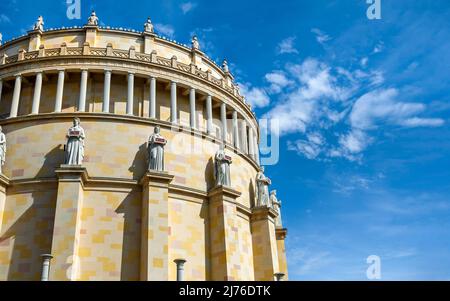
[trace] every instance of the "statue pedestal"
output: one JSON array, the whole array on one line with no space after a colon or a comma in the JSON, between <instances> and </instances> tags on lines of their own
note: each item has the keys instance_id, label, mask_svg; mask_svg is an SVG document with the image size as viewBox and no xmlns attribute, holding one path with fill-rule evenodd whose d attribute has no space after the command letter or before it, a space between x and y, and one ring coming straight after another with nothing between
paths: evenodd
<instances>
[{"instance_id":1,"label":"statue pedestal","mask_svg":"<svg viewBox=\"0 0 450 301\"><path fill-rule=\"evenodd\" d=\"M253 249L253 253L255 276L255 281L274 281L274 274L279 272L279 266L277 244L275 230L275 224L274 219L277 215L277 212L271 208L265 207L256 207L252 209L251 221L251 225Z\"/></svg>"},{"instance_id":2,"label":"statue pedestal","mask_svg":"<svg viewBox=\"0 0 450 301\"><path fill-rule=\"evenodd\" d=\"M56 206L52 247L51 253L54 257L50 274L50 280L58 281L67 280L77 280L78 274L78 251L79 247L81 220L81 213L83 204L84 184L88 178L86 168L78 165L61 165L60 168L55 170L58 178L58 186Z\"/></svg>"},{"instance_id":3,"label":"statue pedestal","mask_svg":"<svg viewBox=\"0 0 450 301\"><path fill-rule=\"evenodd\" d=\"M231 280L240 280L240 258L238 242L237 225L236 220L237 216L236 199L242 194L226 186L217 186L208 193L209 204L210 242L211 266L210 271L211 274L208 280L218 281Z\"/></svg>"},{"instance_id":4,"label":"statue pedestal","mask_svg":"<svg viewBox=\"0 0 450 301\"><path fill-rule=\"evenodd\" d=\"M4 175L1 172L0 174L0 237L2 233L3 235L2 231L3 217L5 209L6 201L6 190L9 185L9 178Z\"/></svg>"},{"instance_id":5,"label":"statue pedestal","mask_svg":"<svg viewBox=\"0 0 450 301\"><path fill-rule=\"evenodd\" d=\"M285 246L285 239L287 235L287 229L285 228L276 228L275 232L276 236L277 249L278 257L279 268L279 272L284 274L283 280L288 280L288 271L286 255Z\"/></svg>"},{"instance_id":6,"label":"statue pedestal","mask_svg":"<svg viewBox=\"0 0 450 301\"><path fill-rule=\"evenodd\" d=\"M168 208L169 186L174 176L170 175L166 172L148 171L143 177L139 183L143 186L142 201L141 241L141 262L140 279L146 281L167 281L169 272L168 249L168 243L170 231L168 217Z\"/></svg>"}]
</instances>

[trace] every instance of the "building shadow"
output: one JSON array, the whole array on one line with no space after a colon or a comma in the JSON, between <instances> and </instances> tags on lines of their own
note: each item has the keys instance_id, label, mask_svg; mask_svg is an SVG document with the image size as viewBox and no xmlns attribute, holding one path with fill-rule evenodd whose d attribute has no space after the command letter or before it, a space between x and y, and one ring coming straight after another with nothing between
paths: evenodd
<instances>
[{"instance_id":1,"label":"building shadow","mask_svg":"<svg viewBox=\"0 0 450 301\"><path fill-rule=\"evenodd\" d=\"M125 281L136 281L140 279L140 260L141 238L141 193L139 188L134 188L125 198L115 211L118 214L123 214L124 223L122 245L121 270L120 280Z\"/></svg>"},{"instance_id":2,"label":"building shadow","mask_svg":"<svg viewBox=\"0 0 450 301\"><path fill-rule=\"evenodd\" d=\"M7 280L29 280L31 281L40 280L42 265L42 259L39 255L51 253L57 193L57 181L47 181L54 178L54 169L61 164L64 157L64 152L61 148L61 145L57 145L44 156L44 162L40 169L37 173L35 179L44 181L40 183L25 184L9 187L7 193L7 205L12 203L15 210L19 210L24 195L30 194L29 200L25 196L25 201L30 204L6 231L0 236L0 244L4 243L9 240L8 244L12 244L10 262L7 278Z\"/></svg>"},{"instance_id":3,"label":"building shadow","mask_svg":"<svg viewBox=\"0 0 450 301\"><path fill-rule=\"evenodd\" d=\"M138 151L136 153L131 166L129 167L129 171L133 173L132 174L133 180L135 180L139 181L144 175L147 170L148 164L147 143L142 143L139 147Z\"/></svg>"},{"instance_id":4,"label":"building shadow","mask_svg":"<svg viewBox=\"0 0 450 301\"><path fill-rule=\"evenodd\" d=\"M206 182L207 191L211 190L214 186L215 182L214 175L214 162L212 157L210 157L207 163L204 174L205 184Z\"/></svg>"},{"instance_id":5,"label":"building shadow","mask_svg":"<svg viewBox=\"0 0 450 301\"><path fill-rule=\"evenodd\" d=\"M210 234L209 217L209 213L208 198L204 199L201 207L199 217L203 220L204 226L205 240L204 244L205 248L204 252L205 256L205 280L211 279L211 272L210 251Z\"/></svg>"},{"instance_id":6,"label":"building shadow","mask_svg":"<svg viewBox=\"0 0 450 301\"><path fill-rule=\"evenodd\" d=\"M250 208L254 208L256 206L255 201L255 187L253 183L253 180L250 180L249 185L249 191Z\"/></svg>"}]
</instances>

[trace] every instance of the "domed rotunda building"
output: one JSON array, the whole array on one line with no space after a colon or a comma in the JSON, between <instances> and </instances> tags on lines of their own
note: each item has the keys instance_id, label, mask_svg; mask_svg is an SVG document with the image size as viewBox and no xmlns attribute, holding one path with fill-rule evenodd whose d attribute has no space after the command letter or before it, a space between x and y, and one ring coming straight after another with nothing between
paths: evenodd
<instances>
[{"instance_id":1,"label":"domed rotunda building","mask_svg":"<svg viewBox=\"0 0 450 301\"><path fill-rule=\"evenodd\" d=\"M0 280L273 280L282 276L287 280L287 267L284 243L286 232L281 223L280 204L274 193L268 194L270 182L259 165L259 128L255 115L237 87L225 61L220 67L205 55L195 37L189 47L156 35L149 18L141 31L98 26L98 17L93 13L85 26L44 30L44 23L41 16L32 30L22 37L0 44L0 242Z\"/></svg>"}]
</instances>

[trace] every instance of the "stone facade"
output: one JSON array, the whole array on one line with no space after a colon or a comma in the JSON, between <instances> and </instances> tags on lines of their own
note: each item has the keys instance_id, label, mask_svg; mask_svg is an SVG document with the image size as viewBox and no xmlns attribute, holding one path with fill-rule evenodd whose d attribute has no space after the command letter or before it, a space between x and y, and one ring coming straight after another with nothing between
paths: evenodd
<instances>
[{"instance_id":1,"label":"stone facade","mask_svg":"<svg viewBox=\"0 0 450 301\"><path fill-rule=\"evenodd\" d=\"M232 75L215 64L199 49L193 49L162 38L151 32L139 33L90 25L82 28L30 31L26 36L3 44L0 49L0 122L7 140L6 162L0 175L0 280L40 280L42 268L42 254L52 254L49 280L175 280L177 275L175 259L185 259L184 280L274 280L273 273L288 274L284 246L285 229L275 229L274 218L276 214L272 209L254 208L255 177L259 169L257 145L249 149L249 141L258 140L259 128L254 114L234 83ZM64 166L65 134L74 117L80 118L86 134L83 166ZM146 143L155 126L161 126L161 133L168 141L165 150L165 173L148 172ZM224 141L227 154L232 157L231 187L214 187L214 154Z\"/></svg>"}]
</instances>

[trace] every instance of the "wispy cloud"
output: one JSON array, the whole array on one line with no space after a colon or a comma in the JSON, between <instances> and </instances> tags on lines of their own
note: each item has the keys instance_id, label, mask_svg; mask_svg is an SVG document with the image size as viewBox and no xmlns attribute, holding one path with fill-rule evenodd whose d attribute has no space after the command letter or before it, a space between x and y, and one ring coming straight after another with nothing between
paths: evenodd
<instances>
[{"instance_id":1,"label":"wispy cloud","mask_svg":"<svg viewBox=\"0 0 450 301\"><path fill-rule=\"evenodd\" d=\"M1 15L0 13L0 23L9 23L11 22L10 18L6 15L2 13Z\"/></svg>"},{"instance_id":2,"label":"wispy cloud","mask_svg":"<svg viewBox=\"0 0 450 301\"><path fill-rule=\"evenodd\" d=\"M316 38L317 42L321 44L321 45L325 45L325 43L332 39L331 38L331 37L321 30L317 28L314 28L310 31L316 35Z\"/></svg>"},{"instance_id":3,"label":"wispy cloud","mask_svg":"<svg viewBox=\"0 0 450 301\"><path fill-rule=\"evenodd\" d=\"M265 107L270 104L270 99L265 90L261 88L253 87L252 87L250 83L239 83L240 92L245 98L248 103L254 107Z\"/></svg>"},{"instance_id":4,"label":"wispy cloud","mask_svg":"<svg viewBox=\"0 0 450 301\"><path fill-rule=\"evenodd\" d=\"M297 54L299 53L294 44L296 39L297 38L293 36L285 39L280 42L277 47L277 53L280 54Z\"/></svg>"},{"instance_id":5,"label":"wispy cloud","mask_svg":"<svg viewBox=\"0 0 450 301\"><path fill-rule=\"evenodd\" d=\"M186 14L191 11L195 8L197 7L197 3L191 2L185 2L180 5L180 9L181 9L183 14Z\"/></svg>"},{"instance_id":6,"label":"wispy cloud","mask_svg":"<svg viewBox=\"0 0 450 301\"><path fill-rule=\"evenodd\" d=\"M163 35L164 35L170 38L174 38L175 32L174 28L171 25L159 23L157 23L153 26L155 26L155 30Z\"/></svg>"}]
</instances>

